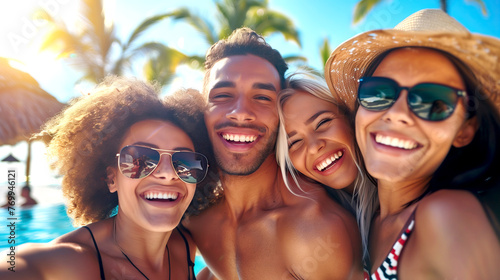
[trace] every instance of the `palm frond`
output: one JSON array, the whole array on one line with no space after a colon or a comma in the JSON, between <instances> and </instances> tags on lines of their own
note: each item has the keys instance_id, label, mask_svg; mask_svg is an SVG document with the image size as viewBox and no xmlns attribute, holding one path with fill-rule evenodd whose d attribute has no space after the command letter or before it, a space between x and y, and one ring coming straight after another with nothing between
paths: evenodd
<instances>
[{"instance_id":1,"label":"palm frond","mask_svg":"<svg viewBox=\"0 0 500 280\"><path fill-rule=\"evenodd\" d=\"M37 8L31 15L31 18L34 20L41 21L45 21L50 24L54 24L56 23L56 19L52 17L52 15L48 13L45 9L41 8Z\"/></svg>"},{"instance_id":2,"label":"palm frond","mask_svg":"<svg viewBox=\"0 0 500 280\"><path fill-rule=\"evenodd\" d=\"M104 32L106 28L105 25L105 20L103 7L102 0L82 0L83 4L81 9L83 14L83 17L96 33L96 35L101 37L105 34Z\"/></svg>"},{"instance_id":3,"label":"palm frond","mask_svg":"<svg viewBox=\"0 0 500 280\"><path fill-rule=\"evenodd\" d=\"M267 9L268 1L264 0L225 0L222 2L216 2L216 7L219 13L217 17L222 29L226 30L223 38L230 34L234 30L244 26L245 21L248 16L248 12L252 9Z\"/></svg>"},{"instance_id":4,"label":"palm frond","mask_svg":"<svg viewBox=\"0 0 500 280\"><path fill-rule=\"evenodd\" d=\"M179 14L173 13L163 13L165 14L154 15L156 16L149 17L142 21L133 31L129 38L124 44L122 48L126 49L139 37L152 26L161 21L169 17L179 18Z\"/></svg>"},{"instance_id":5,"label":"palm frond","mask_svg":"<svg viewBox=\"0 0 500 280\"><path fill-rule=\"evenodd\" d=\"M283 35L285 39L295 42L301 48L301 44L298 31L294 25L291 19L286 16L285 15L275 11L268 10L254 9L254 8L249 11L249 15L245 21L245 25L251 28L258 33L264 35L262 36L267 36L274 33L278 33Z\"/></svg>"},{"instance_id":6,"label":"palm frond","mask_svg":"<svg viewBox=\"0 0 500 280\"><path fill-rule=\"evenodd\" d=\"M207 43L211 45L218 41L220 39L215 32L213 27L211 23L207 20L199 16L192 13L186 8L181 8L172 12L172 18L175 20L183 20L186 22L202 35Z\"/></svg>"},{"instance_id":7,"label":"palm frond","mask_svg":"<svg viewBox=\"0 0 500 280\"><path fill-rule=\"evenodd\" d=\"M83 21L83 28L81 28L81 33L74 35L79 35L81 41L85 44L92 45L93 47L94 56L99 60L103 68L102 72L105 76L105 65L107 65L109 60L110 52L112 45L118 40L115 35L114 25L111 23L107 25L103 7L102 0L81 0L82 5L81 9L83 15L79 19Z\"/></svg>"},{"instance_id":8,"label":"palm frond","mask_svg":"<svg viewBox=\"0 0 500 280\"><path fill-rule=\"evenodd\" d=\"M332 51L332 49L330 46L328 38L324 38L323 42L320 48L320 53L322 64L323 65L325 65Z\"/></svg>"},{"instance_id":9,"label":"palm frond","mask_svg":"<svg viewBox=\"0 0 500 280\"><path fill-rule=\"evenodd\" d=\"M383 0L361 0L356 4L354 12L353 23L356 24L360 22L363 18L365 18L368 13L372 10L374 6L381 2Z\"/></svg>"},{"instance_id":10,"label":"palm frond","mask_svg":"<svg viewBox=\"0 0 500 280\"><path fill-rule=\"evenodd\" d=\"M186 62L184 63L193 69L200 70L204 70L205 57L203 56L192 55L194 56L190 56L186 57Z\"/></svg>"},{"instance_id":11,"label":"palm frond","mask_svg":"<svg viewBox=\"0 0 500 280\"><path fill-rule=\"evenodd\" d=\"M175 75L176 68L182 63L186 61L187 56L179 51L156 43L150 44L144 44L143 49L155 50L157 53L151 56L146 63L143 68L143 74L146 79L152 81L156 81L162 86L163 86L171 82Z\"/></svg>"},{"instance_id":12,"label":"palm frond","mask_svg":"<svg viewBox=\"0 0 500 280\"><path fill-rule=\"evenodd\" d=\"M297 55L286 55L288 56L283 56L283 60L284 59L286 63L307 63L307 61L308 61L306 57Z\"/></svg>"},{"instance_id":13,"label":"palm frond","mask_svg":"<svg viewBox=\"0 0 500 280\"><path fill-rule=\"evenodd\" d=\"M488 16L488 11L484 2L485 1L479 0L466 0L467 2L471 2L476 3L480 6L483 16Z\"/></svg>"},{"instance_id":14,"label":"palm frond","mask_svg":"<svg viewBox=\"0 0 500 280\"><path fill-rule=\"evenodd\" d=\"M134 55L149 55L153 53L159 53L164 52L166 47L164 44L157 42L148 42L141 45L134 49L133 54Z\"/></svg>"},{"instance_id":15,"label":"palm frond","mask_svg":"<svg viewBox=\"0 0 500 280\"><path fill-rule=\"evenodd\" d=\"M62 58L66 58L77 50L81 48L80 41L75 39L71 34L65 30L61 28L54 28L46 34L38 50L43 51L50 51L57 54L58 59Z\"/></svg>"}]
</instances>

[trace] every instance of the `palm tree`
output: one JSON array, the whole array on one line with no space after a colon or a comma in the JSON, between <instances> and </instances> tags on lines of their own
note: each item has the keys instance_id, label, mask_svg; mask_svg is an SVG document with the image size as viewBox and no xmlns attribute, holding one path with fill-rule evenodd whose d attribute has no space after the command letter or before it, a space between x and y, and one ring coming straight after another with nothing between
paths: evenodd
<instances>
[{"instance_id":1,"label":"palm tree","mask_svg":"<svg viewBox=\"0 0 500 280\"><path fill-rule=\"evenodd\" d=\"M384 0L360 0L356 5L354 13L353 23L356 24L360 22L376 5L383 1ZM488 13L485 5L483 1L481 0L465 0L468 2L474 2L478 4L481 8L482 12L485 17ZM443 11L447 13L448 9L447 0L440 0L440 6Z\"/></svg>"},{"instance_id":2,"label":"palm tree","mask_svg":"<svg viewBox=\"0 0 500 280\"><path fill-rule=\"evenodd\" d=\"M213 22L199 16L191 11L187 8L181 8L170 13L173 20L181 20L187 23L200 33L207 45L207 47L230 35L233 30L245 26L250 28L264 36L268 36L272 34L278 33L283 35L285 39L294 42L300 47L301 45L298 32L291 19L279 12L270 10L268 6L268 0L215 0L217 14L215 16L219 29L215 30ZM305 61L305 58L298 56L290 56L285 58L288 61Z\"/></svg>"},{"instance_id":3,"label":"palm tree","mask_svg":"<svg viewBox=\"0 0 500 280\"><path fill-rule=\"evenodd\" d=\"M333 50L332 49L329 43L329 42L328 38L324 38L322 46L320 48L320 55L323 67L322 71L324 68L329 57ZM323 70L322 73L324 72Z\"/></svg>"},{"instance_id":4,"label":"palm tree","mask_svg":"<svg viewBox=\"0 0 500 280\"><path fill-rule=\"evenodd\" d=\"M78 30L71 29L62 21L53 17L42 9L38 11L37 17L50 23L51 28L47 33L40 47L41 50L49 50L59 53L58 58L63 58L68 60L72 66L84 73L83 77L79 79L94 83L98 83L108 74L122 75L127 69L132 69L131 65L134 58L140 55L149 57L143 68L144 76L150 80L157 79L161 86L168 84L175 74L176 67L183 63L188 63L199 58L187 56L178 51L158 43L144 43L136 47L136 40L153 25L166 18L172 16L170 13L147 18L135 28L128 39L122 42L116 37L113 23L107 23L106 15L103 10L102 0L82 0L82 14L83 23ZM112 59L117 46L120 51L117 59Z\"/></svg>"},{"instance_id":5,"label":"palm tree","mask_svg":"<svg viewBox=\"0 0 500 280\"><path fill-rule=\"evenodd\" d=\"M114 24L106 24L106 15L103 11L102 0L82 0L83 6L82 12L84 21L83 28L73 32L63 21L51 17L48 13L40 9L38 17L50 23L52 27L46 35L40 50L51 50L59 53L59 58L65 58L77 69L83 72L84 76L80 79L96 83L100 81L108 74L121 75L126 69L132 69L131 64L137 56L147 56L148 58L143 67L143 74L147 80L156 80L162 85L168 84L174 76L177 66L185 64L198 69L202 69L204 59L203 55L188 56L179 51L158 43L148 42L136 47L137 39L150 27L162 20L168 18L185 21L198 31L207 43L207 48L219 40L228 36L233 30L246 25L264 36L276 33L282 34L286 40L290 40L301 46L298 33L291 19L281 13L268 9L268 0L220 0L215 2L217 10L217 17L220 28L217 32L211 22L193 13L188 8L182 8L166 13L147 18L133 31L128 39L122 42L115 35ZM305 58L301 56L289 56L284 58L289 62L306 62ZM117 45L120 51L117 59L113 60L112 51Z\"/></svg>"},{"instance_id":6,"label":"palm tree","mask_svg":"<svg viewBox=\"0 0 500 280\"><path fill-rule=\"evenodd\" d=\"M159 85L164 86L170 84L175 76L177 65L186 64L192 68L200 70L203 70L204 57L196 56L188 56L175 49L166 46L160 43L156 43L155 42L143 44L138 52L144 52L149 55L149 59L145 63L143 67L143 77L150 81L156 81Z\"/></svg>"},{"instance_id":7,"label":"palm tree","mask_svg":"<svg viewBox=\"0 0 500 280\"><path fill-rule=\"evenodd\" d=\"M304 70L311 73L315 74L319 76L324 77L324 69L327 61L329 57L333 50L331 46L330 45L328 37L324 37L322 44L319 47L319 53L321 60L323 66L321 70L305 65L299 67L300 70Z\"/></svg>"},{"instance_id":8,"label":"palm tree","mask_svg":"<svg viewBox=\"0 0 500 280\"><path fill-rule=\"evenodd\" d=\"M38 10L37 18L46 20L52 26L45 36L40 48L41 51L47 50L59 53L58 58L68 58L71 65L84 73L82 80L86 80L94 82L100 81L108 72L111 50L112 45L119 40L115 37L115 30L113 25L106 25L103 10L102 1L98 0L83 0L82 11L84 22L79 30L73 31L61 20L54 18L43 9Z\"/></svg>"}]
</instances>

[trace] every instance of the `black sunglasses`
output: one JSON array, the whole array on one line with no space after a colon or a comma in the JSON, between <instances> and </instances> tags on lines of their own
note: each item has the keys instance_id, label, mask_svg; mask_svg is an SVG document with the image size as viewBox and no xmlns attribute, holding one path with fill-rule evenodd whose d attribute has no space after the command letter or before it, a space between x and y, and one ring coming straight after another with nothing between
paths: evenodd
<instances>
[{"instance_id":1,"label":"black sunglasses","mask_svg":"<svg viewBox=\"0 0 500 280\"><path fill-rule=\"evenodd\" d=\"M408 91L407 102L409 109L418 117L424 120L431 121L440 121L446 119L453 113L458 102L459 97L466 97L466 91L444 85L433 83L424 83L418 84L412 87L401 87L397 82L392 79L384 77L367 77L359 79L358 99L362 107L370 111L381 111L386 110L392 106L399 97L401 91L404 89Z\"/></svg>"},{"instance_id":2,"label":"black sunglasses","mask_svg":"<svg viewBox=\"0 0 500 280\"><path fill-rule=\"evenodd\" d=\"M208 170L208 160L203 154L187 151L164 150L141 146L130 145L122 148L119 154L115 155L118 157L118 166L121 173L128 178L139 179L146 177L153 173L157 167L159 163L161 155L166 154L171 155L171 163L174 170L178 177L183 181L187 183L200 183L205 177Z\"/></svg>"}]
</instances>

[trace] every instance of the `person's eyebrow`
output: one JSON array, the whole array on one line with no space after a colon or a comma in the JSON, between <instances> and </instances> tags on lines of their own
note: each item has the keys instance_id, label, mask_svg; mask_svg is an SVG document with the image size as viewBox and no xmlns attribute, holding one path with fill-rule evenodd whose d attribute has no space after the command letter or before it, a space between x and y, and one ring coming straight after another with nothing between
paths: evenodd
<instances>
[{"instance_id":1,"label":"person's eyebrow","mask_svg":"<svg viewBox=\"0 0 500 280\"><path fill-rule=\"evenodd\" d=\"M325 110L321 111L320 111L314 114L308 119L305 122L306 125L308 125L314 121L317 117L325 113L331 113L331 111Z\"/></svg>"},{"instance_id":2,"label":"person's eyebrow","mask_svg":"<svg viewBox=\"0 0 500 280\"><path fill-rule=\"evenodd\" d=\"M257 89L261 89L268 90L276 92L277 90L275 86L271 83L254 83L252 87L252 88Z\"/></svg>"},{"instance_id":3,"label":"person's eyebrow","mask_svg":"<svg viewBox=\"0 0 500 280\"><path fill-rule=\"evenodd\" d=\"M290 138L296 134L298 133L294 130L295 131L291 131L288 135L287 133L288 138Z\"/></svg>"},{"instance_id":4,"label":"person's eyebrow","mask_svg":"<svg viewBox=\"0 0 500 280\"><path fill-rule=\"evenodd\" d=\"M133 145L144 146L158 149L159 147L156 145L150 143L144 142L136 142L131 145Z\"/></svg>"},{"instance_id":5,"label":"person's eyebrow","mask_svg":"<svg viewBox=\"0 0 500 280\"><path fill-rule=\"evenodd\" d=\"M331 111L327 110L322 110L324 111L320 111L314 114L308 119L305 121L305 125L308 125L313 122L316 118L325 113L332 113ZM298 133L294 130L287 134L288 138L290 138L296 134Z\"/></svg>"},{"instance_id":6,"label":"person's eyebrow","mask_svg":"<svg viewBox=\"0 0 500 280\"><path fill-rule=\"evenodd\" d=\"M232 88L236 87L235 83L230 81L219 81L221 82L217 82L211 89L213 90L214 89L230 87Z\"/></svg>"},{"instance_id":7,"label":"person's eyebrow","mask_svg":"<svg viewBox=\"0 0 500 280\"><path fill-rule=\"evenodd\" d=\"M144 146L158 149L160 148L156 145L150 143L144 142L136 142L132 145ZM194 151L190 148L186 147L176 147L171 150L178 151Z\"/></svg>"}]
</instances>

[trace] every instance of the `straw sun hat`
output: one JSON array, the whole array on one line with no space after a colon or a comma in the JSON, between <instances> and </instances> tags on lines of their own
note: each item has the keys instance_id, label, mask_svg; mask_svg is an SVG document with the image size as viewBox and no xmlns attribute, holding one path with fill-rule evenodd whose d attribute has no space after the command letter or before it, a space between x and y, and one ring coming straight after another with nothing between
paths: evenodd
<instances>
[{"instance_id":1,"label":"straw sun hat","mask_svg":"<svg viewBox=\"0 0 500 280\"><path fill-rule=\"evenodd\" d=\"M500 111L500 40L493 37L470 33L465 27L441 10L433 9L425 9L411 15L400 23L393 29L375 30L362 33L344 42L332 52L325 66L325 78L329 88L333 95L337 95L347 104L350 109L354 109L357 93L358 79L362 77L366 69L376 57L385 51L395 48L404 47L429 47L448 52L468 65L478 80L485 94Z\"/></svg>"}]
</instances>

